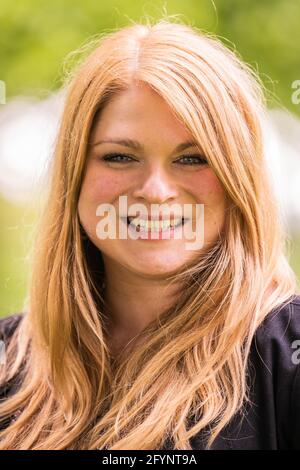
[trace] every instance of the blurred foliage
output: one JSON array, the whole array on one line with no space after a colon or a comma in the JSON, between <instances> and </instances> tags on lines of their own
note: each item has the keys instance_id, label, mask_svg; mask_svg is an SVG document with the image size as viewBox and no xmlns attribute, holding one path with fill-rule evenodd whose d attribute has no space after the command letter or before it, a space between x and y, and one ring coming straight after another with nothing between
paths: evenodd
<instances>
[{"instance_id":1,"label":"blurred foliage","mask_svg":"<svg viewBox=\"0 0 300 470\"><path fill-rule=\"evenodd\" d=\"M292 238L291 239L291 247L289 255L289 260L290 264L297 276L298 282L298 288L300 293L300 233Z\"/></svg>"},{"instance_id":2,"label":"blurred foliage","mask_svg":"<svg viewBox=\"0 0 300 470\"><path fill-rule=\"evenodd\" d=\"M191 0L147 1L135 2L128 0L119 0L114 2L90 0L54 0L50 2L45 0L0 0L0 80L5 80L8 99L16 95L31 95L44 97L61 86L62 82L63 63L68 53L80 47L96 35L130 24L131 20L137 22L146 18L158 19L165 13L172 15L179 14L178 19L219 36L227 46L236 50L242 58L259 73L266 87L274 97L269 102L270 106L281 104L300 116L300 106L293 105L291 99L293 81L300 78L300 43L299 36L300 14L300 0ZM30 250L36 213L34 208L28 207L14 206L0 199L0 243L1 251L0 274L0 316L19 311L23 308L27 293L27 287L30 265ZM293 240L290 261L300 280L300 236Z\"/></svg>"},{"instance_id":3,"label":"blurred foliage","mask_svg":"<svg viewBox=\"0 0 300 470\"><path fill-rule=\"evenodd\" d=\"M294 105L291 100L292 82L300 78L300 43L299 36L300 14L300 0L184 0L156 0L136 2L129 0L119 0L114 2L89 0L54 0L50 2L43 0L1 0L0 17L0 78L6 82L8 98L17 94L30 94L42 96L60 87L63 61L67 54L79 47L94 35L129 24L131 20L138 21L148 16L156 20L164 13L180 15L180 19L206 31L214 33L223 38L225 44L236 49L244 60L259 71L266 87L270 90L273 96L278 96L281 103L295 113L300 115L300 105ZM269 105L276 102L275 97Z\"/></svg>"},{"instance_id":4,"label":"blurred foliage","mask_svg":"<svg viewBox=\"0 0 300 470\"><path fill-rule=\"evenodd\" d=\"M0 274L0 317L12 313L17 312L22 310L28 291L28 281L30 270L30 260L33 236L38 213L36 208L27 205L21 206L14 205L0 198L0 243L1 251Z\"/></svg>"}]
</instances>

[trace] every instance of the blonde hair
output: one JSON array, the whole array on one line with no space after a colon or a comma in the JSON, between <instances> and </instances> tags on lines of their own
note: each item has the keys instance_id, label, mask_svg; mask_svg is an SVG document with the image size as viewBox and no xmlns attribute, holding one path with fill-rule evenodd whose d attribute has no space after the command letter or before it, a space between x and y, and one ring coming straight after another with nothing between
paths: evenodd
<instances>
[{"instance_id":1,"label":"blonde hair","mask_svg":"<svg viewBox=\"0 0 300 470\"><path fill-rule=\"evenodd\" d=\"M69 79L68 92L53 161L50 188L35 243L28 311L9 343L7 366L2 374L3 383L20 374L21 380L17 392L0 405L0 415L3 420L20 409L21 413L0 435L0 449L160 449L167 441L173 449L191 449L191 438L201 431L207 438L206 447L210 448L217 436L248 400L247 362L254 333L269 312L289 300L296 290L296 280L285 255L285 234L280 221L265 165L261 127L265 104L261 84L251 69L217 39L186 24L164 18L152 24L135 24L105 34ZM200 255L196 263L176 275L182 286L179 301L160 315L158 322L152 322L141 334L142 342L113 367L106 342L104 302L101 282L103 278L101 253L84 235L78 218L77 205L84 172L88 140L96 113L102 109L111 97L139 81L151 86L168 103L202 148L209 163L225 190L228 201L224 233Z\"/></svg>"}]
</instances>

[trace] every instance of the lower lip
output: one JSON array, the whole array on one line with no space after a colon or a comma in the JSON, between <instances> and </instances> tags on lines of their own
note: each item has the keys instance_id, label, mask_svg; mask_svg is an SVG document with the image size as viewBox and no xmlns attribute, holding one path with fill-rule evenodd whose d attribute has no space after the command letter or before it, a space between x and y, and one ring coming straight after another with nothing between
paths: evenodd
<instances>
[{"instance_id":1,"label":"lower lip","mask_svg":"<svg viewBox=\"0 0 300 470\"><path fill-rule=\"evenodd\" d=\"M144 231L140 231L140 232L127 222L127 218L122 218L123 222L126 223L127 227L128 227L128 231L134 234L137 240L144 240L153 241L168 240L172 239L173 234L183 227L187 221L186 219L184 223L174 227L170 227L169 229L157 231L150 231L152 230Z\"/></svg>"}]
</instances>

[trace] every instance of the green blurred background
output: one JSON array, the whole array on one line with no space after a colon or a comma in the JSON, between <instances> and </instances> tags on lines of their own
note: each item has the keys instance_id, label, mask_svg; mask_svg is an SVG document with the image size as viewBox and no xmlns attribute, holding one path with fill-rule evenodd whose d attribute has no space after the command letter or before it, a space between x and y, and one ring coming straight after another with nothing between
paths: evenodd
<instances>
[{"instance_id":1,"label":"green blurred background","mask_svg":"<svg viewBox=\"0 0 300 470\"><path fill-rule=\"evenodd\" d=\"M63 74L63 63L67 54L78 48L94 35L130 24L131 20L138 21L148 17L158 19L164 14L178 14L183 21L220 36L226 45L237 50L242 58L258 71L266 87L269 107L284 107L300 118L300 105L293 104L291 98L293 80L300 79L300 0L200 0L139 2L124 0L120 1L64 0L43 1L39 0L1 0L0 15L0 79L6 83L7 101L17 96L34 96L42 99L61 87ZM13 204L0 197L0 317L22 310L27 293L30 268L30 251L38 210L38 204ZM289 247L291 264L300 280L300 234L292 233Z\"/></svg>"}]
</instances>

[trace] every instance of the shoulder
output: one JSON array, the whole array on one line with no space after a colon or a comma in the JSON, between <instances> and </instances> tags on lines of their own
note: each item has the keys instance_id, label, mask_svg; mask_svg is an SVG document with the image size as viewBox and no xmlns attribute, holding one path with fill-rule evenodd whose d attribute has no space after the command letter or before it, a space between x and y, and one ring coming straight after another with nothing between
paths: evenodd
<instances>
[{"instance_id":1,"label":"shoulder","mask_svg":"<svg viewBox=\"0 0 300 470\"><path fill-rule=\"evenodd\" d=\"M12 336L20 322L25 315L25 312L21 312L19 313L15 313L2 318L0 318L0 366L6 363L4 359L6 348ZM1 379L0 390L0 402L7 399L9 396L13 395L19 386L18 375L9 380L3 383ZM15 420L20 411L18 410L15 414L1 421L0 430L5 429L11 422Z\"/></svg>"},{"instance_id":2,"label":"shoulder","mask_svg":"<svg viewBox=\"0 0 300 470\"><path fill-rule=\"evenodd\" d=\"M18 326L25 315L25 312L20 312L1 318L0 319L0 365L4 365L6 362L5 356L7 347L13 334ZM18 377L3 383L1 380L0 389L0 400L4 399L14 392Z\"/></svg>"},{"instance_id":3,"label":"shoulder","mask_svg":"<svg viewBox=\"0 0 300 470\"><path fill-rule=\"evenodd\" d=\"M271 428L277 427L277 438L281 448L299 449L300 437L300 404L299 400L300 392L300 295L294 295L293 297L270 313L258 328L254 336L251 352L251 375L255 382L255 395L258 408L269 424L273 422Z\"/></svg>"},{"instance_id":4,"label":"shoulder","mask_svg":"<svg viewBox=\"0 0 300 470\"><path fill-rule=\"evenodd\" d=\"M19 312L21 313L17 313L1 318L0 319L0 340L4 341L5 342L10 339L25 314L24 312Z\"/></svg>"},{"instance_id":5,"label":"shoulder","mask_svg":"<svg viewBox=\"0 0 300 470\"><path fill-rule=\"evenodd\" d=\"M254 337L254 346L258 354L262 354L267 361L276 362L278 366L284 363L286 367L294 368L300 361L300 295L296 294L286 302L269 313L257 330ZM297 359L297 350L299 350L299 362Z\"/></svg>"},{"instance_id":6,"label":"shoulder","mask_svg":"<svg viewBox=\"0 0 300 470\"><path fill-rule=\"evenodd\" d=\"M5 364L6 350L10 342L12 336L18 326L25 315L25 311L20 313L16 313L6 317L0 318L0 365Z\"/></svg>"}]
</instances>

